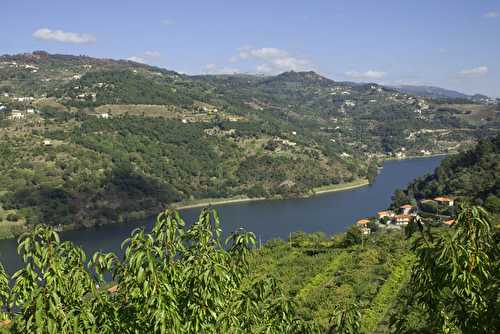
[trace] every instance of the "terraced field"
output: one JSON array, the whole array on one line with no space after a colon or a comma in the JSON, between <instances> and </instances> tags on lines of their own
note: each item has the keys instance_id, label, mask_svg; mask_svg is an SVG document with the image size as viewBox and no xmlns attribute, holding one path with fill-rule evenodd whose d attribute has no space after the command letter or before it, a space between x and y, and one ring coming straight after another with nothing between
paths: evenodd
<instances>
[{"instance_id":1,"label":"terraced field","mask_svg":"<svg viewBox=\"0 0 500 334\"><path fill-rule=\"evenodd\" d=\"M414 259L407 249L407 244L400 231L391 232L372 235L364 241L363 245L347 245L337 236L329 238L320 234L301 235L302 241L298 242L292 238L289 242L281 241L271 241L260 250L254 260L256 269L254 275L260 276L270 274L279 280L283 288L296 303L300 314L303 318L317 323L327 332L331 318L336 308L347 303L356 303L360 308L362 328L363 333L388 332L388 315L397 303L399 292L407 283Z\"/></svg>"}]
</instances>

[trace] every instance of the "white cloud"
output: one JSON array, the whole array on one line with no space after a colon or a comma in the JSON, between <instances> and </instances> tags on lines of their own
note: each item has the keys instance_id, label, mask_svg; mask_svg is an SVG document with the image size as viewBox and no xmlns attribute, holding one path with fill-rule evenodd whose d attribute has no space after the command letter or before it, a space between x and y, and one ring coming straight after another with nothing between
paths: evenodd
<instances>
[{"instance_id":1,"label":"white cloud","mask_svg":"<svg viewBox=\"0 0 500 334\"><path fill-rule=\"evenodd\" d=\"M482 16L485 18L490 18L488 19L496 18L500 16L500 13L493 11L491 11L486 13Z\"/></svg>"},{"instance_id":2,"label":"white cloud","mask_svg":"<svg viewBox=\"0 0 500 334\"><path fill-rule=\"evenodd\" d=\"M67 32L60 30L53 30L46 28L42 28L37 30L33 33L33 37L43 40L51 40L66 43L80 44L87 43L92 43L96 41L96 38L92 35L84 33Z\"/></svg>"},{"instance_id":3,"label":"white cloud","mask_svg":"<svg viewBox=\"0 0 500 334\"><path fill-rule=\"evenodd\" d=\"M140 63L144 63L153 62L157 59L161 57L161 53L158 51L146 51L141 55L132 56L128 58L125 59L127 60L136 62Z\"/></svg>"},{"instance_id":4,"label":"white cloud","mask_svg":"<svg viewBox=\"0 0 500 334\"><path fill-rule=\"evenodd\" d=\"M379 80L384 78L387 74L386 72L375 70L369 70L364 72L354 71L349 71L345 73L346 76L353 79L360 80Z\"/></svg>"},{"instance_id":5,"label":"white cloud","mask_svg":"<svg viewBox=\"0 0 500 334\"><path fill-rule=\"evenodd\" d=\"M221 68L219 67L215 64L208 64L205 66L205 70L204 73L207 74L233 74L240 73L240 70L236 68L224 67Z\"/></svg>"},{"instance_id":6,"label":"white cloud","mask_svg":"<svg viewBox=\"0 0 500 334\"><path fill-rule=\"evenodd\" d=\"M270 74L274 72L275 72L275 70L271 65L267 64L261 64L256 67L257 74L258 73L266 74Z\"/></svg>"},{"instance_id":7,"label":"white cloud","mask_svg":"<svg viewBox=\"0 0 500 334\"><path fill-rule=\"evenodd\" d=\"M471 77L481 77L487 75L489 71L489 68L486 66L479 66L479 67L468 69L461 70L460 73L462 76Z\"/></svg>"},{"instance_id":8,"label":"white cloud","mask_svg":"<svg viewBox=\"0 0 500 334\"><path fill-rule=\"evenodd\" d=\"M125 59L127 60L139 63L146 63L146 60L144 58L135 56L130 57Z\"/></svg>"},{"instance_id":9,"label":"white cloud","mask_svg":"<svg viewBox=\"0 0 500 334\"><path fill-rule=\"evenodd\" d=\"M159 51L145 51L144 54L145 57L154 58L158 58L162 55L161 54Z\"/></svg>"},{"instance_id":10,"label":"white cloud","mask_svg":"<svg viewBox=\"0 0 500 334\"><path fill-rule=\"evenodd\" d=\"M267 48L255 48L247 46L239 49L238 56L239 60L249 60L260 61L264 62L256 66L256 71L260 73L270 74L293 70L294 71L299 71L310 70L314 68L313 64L308 60L303 58L299 58L291 55L286 51L282 49L265 47ZM230 61L235 63L237 59L233 57Z\"/></svg>"},{"instance_id":11,"label":"white cloud","mask_svg":"<svg viewBox=\"0 0 500 334\"><path fill-rule=\"evenodd\" d=\"M174 21L169 19L165 19L160 22L164 25L170 26L168 25L173 25L174 23Z\"/></svg>"}]
</instances>

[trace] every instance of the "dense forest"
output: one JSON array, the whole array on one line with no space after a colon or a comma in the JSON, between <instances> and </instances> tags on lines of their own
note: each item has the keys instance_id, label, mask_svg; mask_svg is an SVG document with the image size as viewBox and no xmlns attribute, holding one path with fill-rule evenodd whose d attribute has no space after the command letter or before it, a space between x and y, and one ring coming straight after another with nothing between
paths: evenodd
<instances>
[{"instance_id":1,"label":"dense forest","mask_svg":"<svg viewBox=\"0 0 500 334\"><path fill-rule=\"evenodd\" d=\"M446 158L432 174L418 179L411 183L405 191L406 195L415 198L419 200L427 198L431 198L445 194L463 200L468 200L472 202L483 206L490 211L496 213L500 213L500 135L487 139L480 140L476 146L472 149Z\"/></svg>"}]
</instances>

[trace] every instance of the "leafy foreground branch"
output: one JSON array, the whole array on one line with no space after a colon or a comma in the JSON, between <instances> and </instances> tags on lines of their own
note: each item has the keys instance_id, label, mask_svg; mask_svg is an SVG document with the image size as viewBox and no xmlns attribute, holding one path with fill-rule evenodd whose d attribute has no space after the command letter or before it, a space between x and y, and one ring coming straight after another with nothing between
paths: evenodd
<instances>
[{"instance_id":1,"label":"leafy foreground branch","mask_svg":"<svg viewBox=\"0 0 500 334\"><path fill-rule=\"evenodd\" d=\"M498 288L499 278L498 245L499 235L492 226L493 220L481 207L461 206L453 227L432 229L417 218L408 226L407 233L418 232L419 236L411 239L413 257L402 241L391 244L383 235L371 235L364 246L352 245L347 249L322 257L318 255L309 261L285 262L288 269L275 271L285 284L271 278L273 270L264 270L257 275L251 270L263 255L251 250L255 242L254 234L237 231L223 242L217 212L205 209L196 222L188 228L177 212L168 210L160 214L151 232L137 228L123 244L124 256L120 258L112 253L96 253L89 261L82 249L68 242L61 242L57 233L47 226L40 226L20 238L18 249L25 266L9 278L0 265L0 332L6 328L12 333L235 333L317 333L321 331L331 334L347 334L392 332L399 333L498 333ZM371 275L384 269L376 261L375 242L381 242L381 252L400 252L389 274L377 291L374 279L358 279L364 275ZM307 271L307 263L312 266L331 263L311 276L304 288L296 268L305 266ZM288 245L283 249L269 246L275 262L281 255L295 257L299 251ZM282 284L296 285L298 307L287 297L295 295ZM404 261L410 257L415 259L409 284L405 284L411 261ZM321 313L321 307L328 308L328 321ZM11 323L1 328L5 319ZM346 261L352 255L354 261ZM361 261L361 266L352 265Z\"/></svg>"},{"instance_id":2,"label":"leafy foreground branch","mask_svg":"<svg viewBox=\"0 0 500 334\"><path fill-rule=\"evenodd\" d=\"M122 260L112 253L96 253L89 262L83 250L69 242L61 242L57 233L49 227L41 225L20 238L18 250L26 266L12 276L13 286L9 287L9 279L0 265L0 297L3 307L0 315L1 319L12 319L10 331L16 333L316 333L316 328L296 318L293 303L282 293L273 279L267 278L252 281L248 280L248 256L255 239L254 234L241 231L234 232L223 244L221 240L221 229L217 213L207 209L202 212L197 222L188 228L177 212L168 210L160 214L151 232L147 233L142 229L134 230L131 235L122 245L124 255ZM103 288L111 284L104 279L111 276L115 285L110 289Z\"/></svg>"},{"instance_id":3,"label":"leafy foreground branch","mask_svg":"<svg viewBox=\"0 0 500 334\"><path fill-rule=\"evenodd\" d=\"M417 220L409 227L408 232L419 231L419 237L413 242L412 249L417 257L408 288L404 310L394 318L395 330L399 333L412 332L429 333L498 333L500 329L499 306L499 275L500 271L499 260L498 233L495 233L491 217L483 208L476 206L469 207L461 205L455 224L448 230L434 232ZM408 330L415 316L420 319L419 329L412 331Z\"/></svg>"}]
</instances>

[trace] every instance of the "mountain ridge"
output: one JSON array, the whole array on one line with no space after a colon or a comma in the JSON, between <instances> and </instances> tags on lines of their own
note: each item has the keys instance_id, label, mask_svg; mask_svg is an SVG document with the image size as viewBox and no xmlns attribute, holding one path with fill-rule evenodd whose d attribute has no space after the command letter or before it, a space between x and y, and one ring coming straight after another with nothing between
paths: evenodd
<instances>
[{"instance_id":1,"label":"mountain ridge","mask_svg":"<svg viewBox=\"0 0 500 334\"><path fill-rule=\"evenodd\" d=\"M368 82L358 82L340 81L321 75L314 71L286 71L273 75L266 75L250 73L218 74L184 74L177 71L158 66L133 61L125 59L101 58L84 55L52 54L42 50L38 50L31 53L8 54L0 55L0 61L13 60L18 59L35 63L51 60L60 60L98 63L103 65L110 64L126 65L139 68L145 68L181 76L192 77L251 77L255 79L294 80L294 81L301 80L332 82L349 84L354 85L371 85L375 84L386 88L392 90L394 89L401 92L423 97L453 99L463 99L478 102L492 98L484 94L467 94L454 90L431 85L401 85L397 86L391 85L384 85Z\"/></svg>"}]
</instances>

